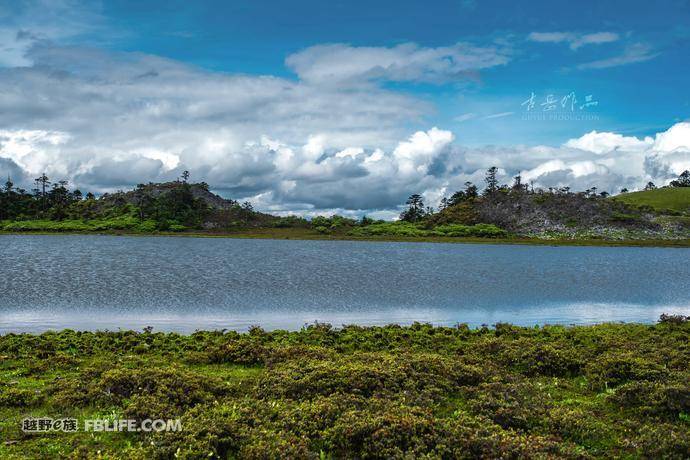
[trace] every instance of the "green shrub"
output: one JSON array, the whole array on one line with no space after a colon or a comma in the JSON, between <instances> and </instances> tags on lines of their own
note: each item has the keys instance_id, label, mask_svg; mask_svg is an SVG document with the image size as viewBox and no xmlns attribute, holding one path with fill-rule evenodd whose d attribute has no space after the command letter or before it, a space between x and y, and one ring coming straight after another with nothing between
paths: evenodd
<instances>
[{"instance_id":1,"label":"green shrub","mask_svg":"<svg viewBox=\"0 0 690 460\"><path fill-rule=\"evenodd\" d=\"M181 232L187 230L187 227L183 225L177 224L172 224L168 227L168 231L175 232Z\"/></svg>"},{"instance_id":2,"label":"green shrub","mask_svg":"<svg viewBox=\"0 0 690 460\"><path fill-rule=\"evenodd\" d=\"M635 447L639 453L643 458L656 459L656 458L686 460L690 457L690 431L685 427L680 427L667 423L656 423L641 426L635 439L630 441L631 447Z\"/></svg>"},{"instance_id":3,"label":"green shrub","mask_svg":"<svg viewBox=\"0 0 690 460\"><path fill-rule=\"evenodd\" d=\"M690 413L690 388L687 374L676 383L667 384L647 381L633 382L621 386L607 399L623 408L634 408L644 415L663 416L675 420L683 413Z\"/></svg>"},{"instance_id":4,"label":"green shrub","mask_svg":"<svg viewBox=\"0 0 690 460\"><path fill-rule=\"evenodd\" d=\"M653 381L662 379L667 375L668 371L658 364L651 361L631 354L627 352L620 353L612 352L598 357L594 360L588 363L585 368L585 374L593 388L598 389L612 388L630 381L646 380Z\"/></svg>"},{"instance_id":5,"label":"green shrub","mask_svg":"<svg viewBox=\"0 0 690 460\"><path fill-rule=\"evenodd\" d=\"M469 391L470 406L475 413L489 418L502 427L508 429L516 429L531 430L543 425L551 405L548 397L539 386L531 383L509 383L493 382L483 384Z\"/></svg>"},{"instance_id":6,"label":"green shrub","mask_svg":"<svg viewBox=\"0 0 690 460\"><path fill-rule=\"evenodd\" d=\"M87 369L74 379L58 382L52 387L53 398L57 405L63 407L96 404L107 406L119 406L123 408L125 415L138 419L155 418L168 418L180 414L184 409L203 402L213 401L216 397L227 391L222 382L176 367L165 368L149 367L134 369L116 367L109 370Z\"/></svg>"},{"instance_id":7,"label":"green shrub","mask_svg":"<svg viewBox=\"0 0 690 460\"><path fill-rule=\"evenodd\" d=\"M42 398L40 391L27 389L17 388L12 387L8 388L0 386L0 407L29 407L38 404Z\"/></svg>"},{"instance_id":8,"label":"green shrub","mask_svg":"<svg viewBox=\"0 0 690 460\"><path fill-rule=\"evenodd\" d=\"M505 347L499 354L499 359L506 365L511 366L525 375L530 376L535 376L539 375L561 377L574 376L580 373L584 364L582 357L569 347L558 347L548 343L536 342L532 340L521 338Z\"/></svg>"},{"instance_id":9,"label":"green shrub","mask_svg":"<svg viewBox=\"0 0 690 460\"><path fill-rule=\"evenodd\" d=\"M504 237L508 234L503 230L491 224L478 224L472 225L452 224L440 225L431 230L423 228L422 224L418 224L400 221L395 222L387 222L377 223L353 229L350 234L356 236L374 236L378 235L391 236L414 237L436 236L457 237L471 237L494 238Z\"/></svg>"},{"instance_id":10,"label":"green shrub","mask_svg":"<svg viewBox=\"0 0 690 460\"><path fill-rule=\"evenodd\" d=\"M457 390L460 386L476 384L484 378L481 369L434 355L404 355L393 357L380 354L360 354L332 360L309 360L305 359L283 362L273 367L270 374L266 375L260 383L260 390L262 394L294 399L339 393L345 393L369 397L382 394L394 394L406 392L412 397L416 395L425 400L435 399L445 392Z\"/></svg>"},{"instance_id":11,"label":"green shrub","mask_svg":"<svg viewBox=\"0 0 690 460\"><path fill-rule=\"evenodd\" d=\"M435 227L434 232L442 236L459 237L471 237L494 238L498 238L507 236L507 232L492 224L479 224L471 225L449 224Z\"/></svg>"}]
</instances>

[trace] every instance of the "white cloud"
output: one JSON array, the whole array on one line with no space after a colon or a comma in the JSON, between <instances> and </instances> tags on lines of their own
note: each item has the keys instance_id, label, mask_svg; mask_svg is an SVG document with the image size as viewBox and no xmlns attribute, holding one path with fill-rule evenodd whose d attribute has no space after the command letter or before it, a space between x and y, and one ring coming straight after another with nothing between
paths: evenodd
<instances>
[{"instance_id":1,"label":"white cloud","mask_svg":"<svg viewBox=\"0 0 690 460\"><path fill-rule=\"evenodd\" d=\"M454 122L455 121L459 123L470 120L477 117L475 113L465 113L454 118Z\"/></svg>"},{"instance_id":2,"label":"white cloud","mask_svg":"<svg viewBox=\"0 0 690 460\"><path fill-rule=\"evenodd\" d=\"M527 180L533 180L539 184L553 186L570 186L574 189L593 186L597 186L601 190L616 191L623 187L634 189L651 180L659 185L665 184L686 169L690 169L690 123L682 122L655 136L641 139L633 136L624 136L614 133L593 131L578 138L567 141L562 148L552 153L562 158L548 161L521 172Z\"/></svg>"},{"instance_id":3,"label":"white cloud","mask_svg":"<svg viewBox=\"0 0 690 460\"><path fill-rule=\"evenodd\" d=\"M609 32L601 32L582 34L584 33L566 32L533 32L528 35L528 40L536 42L547 43L568 43L570 48L575 51L585 45L609 43L617 41L620 37L617 33Z\"/></svg>"},{"instance_id":4,"label":"white cloud","mask_svg":"<svg viewBox=\"0 0 690 460\"><path fill-rule=\"evenodd\" d=\"M451 131L440 130L435 127L427 132L418 131L413 135L407 141L399 143L393 152L393 157L396 161L398 170L400 174L405 175L418 174L422 175L426 174L430 165L432 160L445 148L453 141L454 137Z\"/></svg>"},{"instance_id":5,"label":"white cloud","mask_svg":"<svg viewBox=\"0 0 690 460\"><path fill-rule=\"evenodd\" d=\"M677 123L668 130L662 133L657 134L653 145L654 150L665 152L690 151L690 122L684 122L680 123Z\"/></svg>"},{"instance_id":6,"label":"white cloud","mask_svg":"<svg viewBox=\"0 0 690 460\"><path fill-rule=\"evenodd\" d=\"M508 111L510 112L502 112L488 115L484 117L484 119L488 119L501 118L512 115L516 112Z\"/></svg>"},{"instance_id":7,"label":"white cloud","mask_svg":"<svg viewBox=\"0 0 690 460\"><path fill-rule=\"evenodd\" d=\"M27 55L31 48L37 43L48 41L55 41L68 42L74 38L90 32L96 32L104 29L104 20L100 12L100 2L93 2L74 0L14 0L11 9L11 13L0 17L0 67L30 66L34 63Z\"/></svg>"},{"instance_id":8,"label":"white cloud","mask_svg":"<svg viewBox=\"0 0 690 460\"><path fill-rule=\"evenodd\" d=\"M657 57L659 53L654 52L652 48L648 45L643 43L637 43L626 47L623 53L619 55L607 58L584 63L577 66L578 69L601 69L625 65L647 61Z\"/></svg>"},{"instance_id":9,"label":"white cloud","mask_svg":"<svg viewBox=\"0 0 690 460\"><path fill-rule=\"evenodd\" d=\"M438 83L456 80L480 70L505 64L509 61L510 52L504 45L478 46L466 43L458 43L452 46L432 48L421 47L411 42L393 47L355 47L345 44L316 45L287 57L286 64L303 80L311 83L326 84L349 82L360 82L379 79L393 81L405 81Z\"/></svg>"},{"instance_id":10,"label":"white cloud","mask_svg":"<svg viewBox=\"0 0 690 460\"><path fill-rule=\"evenodd\" d=\"M556 147L540 146L488 147L465 148L457 145L453 132L437 128L416 132L388 148L334 147L327 135L308 135L301 144L291 144L265 136L234 147L234 140L220 133L195 148L193 154L202 158L193 168L186 148L179 148L180 164L172 169L165 150L123 149L100 151L92 145L82 146L78 137L61 132L27 131L0 131L0 168L28 181L46 168L49 175L60 177L64 174L84 189L110 190L149 180L168 180L178 175L183 167L191 169L194 178L206 181L240 199L250 199L258 208L273 212L312 215L336 212L352 215L364 213L391 216L398 212L397 207L412 193L420 193L434 206L442 196L461 188L466 179L482 185L484 171L491 165L499 166L501 179L508 183L516 173L539 187L570 187L577 191L594 186L615 193L623 187L638 189L650 180L660 184L667 183L683 170L690 168L689 123L680 123L655 136L642 139L608 132L591 132Z\"/></svg>"},{"instance_id":11,"label":"white cloud","mask_svg":"<svg viewBox=\"0 0 690 460\"><path fill-rule=\"evenodd\" d=\"M607 132L602 132L592 131L578 138L568 140L564 145L568 147L589 151L598 154L608 153L616 150L631 151L647 150L653 142L652 138L648 137L642 140L635 137L628 137L613 133Z\"/></svg>"}]
</instances>

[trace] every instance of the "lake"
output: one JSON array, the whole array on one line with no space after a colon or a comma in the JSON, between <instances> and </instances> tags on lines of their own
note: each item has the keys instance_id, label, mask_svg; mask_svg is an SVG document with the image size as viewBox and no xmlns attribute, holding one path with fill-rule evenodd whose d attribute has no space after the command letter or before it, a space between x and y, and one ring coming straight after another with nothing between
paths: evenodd
<instances>
[{"instance_id":1,"label":"lake","mask_svg":"<svg viewBox=\"0 0 690 460\"><path fill-rule=\"evenodd\" d=\"M554 323L583 324L616 321L654 322L663 313L690 314L690 248L565 247L468 244L269 240L173 237L130 237L83 235L0 235L0 333L41 331L66 328L85 330L153 327L157 330L188 332L198 329L246 329L255 324L267 329L297 329L315 321L342 324L380 325L394 323L429 322L440 326L466 322L471 326L501 322L525 325Z\"/></svg>"}]
</instances>

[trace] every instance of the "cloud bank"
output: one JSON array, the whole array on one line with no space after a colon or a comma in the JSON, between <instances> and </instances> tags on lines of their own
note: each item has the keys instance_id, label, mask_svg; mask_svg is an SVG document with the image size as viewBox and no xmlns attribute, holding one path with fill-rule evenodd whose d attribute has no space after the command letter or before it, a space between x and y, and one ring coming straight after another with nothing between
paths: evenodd
<instances>
[{"instance_id":1,"label":"cloud bank","mask_svg":"<svg viewBox=\"0 0 690 460\"><path fill-rule=\"evenodd\" d=\"M623 187L635 189L652 180L662 185L690 166L690 123L681 122L654 136L642 139L611 132L590 132L557 146L464 147L462 133L425 125L425 117L435 109L421 98L390 89L386 82L439 83L454 81L509 61L511 50L499 45L480 47L463 42L447 47L428 48L409 43L391 47L355 47L345 44L317 45L289 56L285 62L298 78L242 75L208 71L165 58L138 53L117 53L91 48L63 46L27 35L22 60L0 70L0 171L29 189L32 179L45 171L52 179L66 179L85 191L104 192L127 188L141 182L172 180L188 169L195 181L206 181L225 196L252 201L257 208L271 212L309 214L337 212L392 217L408 195L421 192L431 205L461 187L467 179L481 184L485 168L498 166L505 183L518 173L537 186L570 186L577 190L593 186L613 192ZM606 36L580 37L577 47L608 40ZM498 119L511 113L500 112L489 116Z\"/></svg>"}]
</instances>

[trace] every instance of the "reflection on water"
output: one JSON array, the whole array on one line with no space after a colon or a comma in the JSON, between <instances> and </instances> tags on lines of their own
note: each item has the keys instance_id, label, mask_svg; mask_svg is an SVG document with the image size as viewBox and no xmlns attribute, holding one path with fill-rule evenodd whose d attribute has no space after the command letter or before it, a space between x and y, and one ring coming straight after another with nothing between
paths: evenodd
<instances>
[{"instance_id":1,"label":"reflection on water","mask_svg":"<svg viewBox=\"0 0 690 460\"><path fill-rule=\"evenodd\" d=\"M461 322L475 326L503 322L526 325L550 323L578 324L608 321L655 321L662 312L690 314L690 249L574 247L531 247L525 246L257 240L90 236L0 236L0 333L54 329L141 329L149 324L158 330L192 331L196 329L245 329L256 324L268 329L295 329L314 321L329 322L335 325L406 323L420 321L450 325Z\"/></svg>"}]
</instances>

